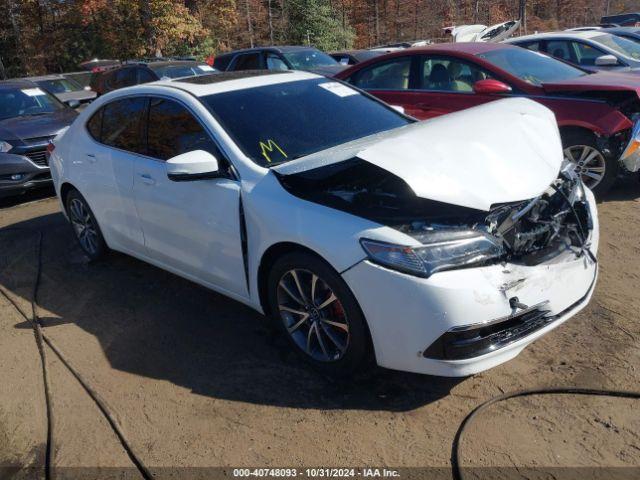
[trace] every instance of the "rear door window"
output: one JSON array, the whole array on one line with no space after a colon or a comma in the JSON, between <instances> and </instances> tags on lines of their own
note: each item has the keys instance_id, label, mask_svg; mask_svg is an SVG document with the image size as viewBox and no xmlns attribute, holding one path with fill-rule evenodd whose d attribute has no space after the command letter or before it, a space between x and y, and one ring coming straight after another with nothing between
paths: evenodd
<instances>
[{"instance_id":1,"label":"rear door window","mask_svg":"<svg viewBox=\"0 0 640 480\"><path fill-rule=\"evenodd\" d=\"M203 150L213 154L216 158L221 159L219 152L213 140L200 123L186 107L174 101L161 98L151 98L149 110L147 132L147 142L148 148L147 155L164 161L181 154L197 150Z\"/></svg>"},{"instance_id":2,"label":"rear door window","mask_svg":"<svg viewBox=\"0 0 640 480\"><path fill-rule=\"evenodd\" d=\"M558 59L570 62L576 62L575 58L571 51L569 42L564 40L551 40L546 42L546 46L545 49L548 54Z\"/></svg>"},{"instance_id":3,"label":"rear door window","mask_svg":"<svg viewBox=\"0 0 640 480\"><path fill-rule=\"evenodd\" d=\"M419 73L420 88L423 90L469 93L473 93L473 85L478 81L492 78L490 74L477 66L453 58L435 57L423 57L420 64Z\"/></svg>"},{"instance_id":4,"label":"rear door window","mask_svg":"<svg viewBox=\"0 0 640 480\"><path fill-rule=\"evenodd\" d=\"M411 66L411 57L400 57L362 70L357 74L352 83L356 86L364 89L381 90L405 90L409 89Z\"/></svg>"},{"instance_id":5,"label":"rear door window","mask_svg":"<svg viewBox=\"0 0 640 480\"><path fill-rule=\"evenodd\" d=\"M138 84L140 84L152 82L157 80L156 76L149 70L146 68L139 68L138 71Z\"/></svg>"},{"instance_id":6,"label":"rear door window","mask_svg":"<svg viewBox=\"0 0 640 480\"><path fill-rule=\"evenodd\" d=\"M231 69L234 70L249 70L262 69L261 60L261 53L249 53L247 54L241 54L237 56L235 61Z\"/></svg>"},{"instance_id":7,"label":"rear door window","mask_svg":"<svg viewBox=\"0 0 640 480\"><path fill-rule=\"evenodd\" d=\"M136 85L137 81L137 74L135 68L126 68L118 70L114 74L115 76L112 82L112 85L114 89L124 88L129 86Z\"/></svg>"},{"instance_id":8,"label":"rear door window","mask_svg":"<svg viewBox=\"0 0 640 480\"><path fill-rule=\"evenodd\" d=\"M103 107L102 117L101 140L103 144L123 150L137 153L144 154L146 149L142 140L141 120L146 109L147 99L143 97L133 97L114 101Z\"/></svg>"}]
</instances>

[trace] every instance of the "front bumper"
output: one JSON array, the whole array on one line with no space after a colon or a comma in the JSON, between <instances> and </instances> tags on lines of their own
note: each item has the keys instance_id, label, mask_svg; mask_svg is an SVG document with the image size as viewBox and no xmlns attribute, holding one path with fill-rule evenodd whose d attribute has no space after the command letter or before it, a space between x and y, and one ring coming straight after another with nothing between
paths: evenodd
<instances>
[{"instance_id":1,"label":"front bumper","mask_svg":"<svg viewBox=\"0 0 640 480\"><path fill-rule=\"evenodd\" d=\"M597 264L586 255L577 258L572 252L566 252L551 260L536 266L508 264L441 272L425 279L393 271L365 260L342 274L357 298L367 320L373 341L377 363L381 366L393 369L443 376L467 376L493 367L514 357L530 343L563 323L587 305L593 292L597 275ZM508 321L518 312L509 301L516 296L520 303L530 306L543 305L548 319L520 335L516 335L479 355L457 359L447 359L445 355L435 355L428 349L449 332L460 330L478 324L490 324L497 319ZM598 223L593 196L589 191L591 215L594 224L590 239L592 253L596 253L598 244Z\"/></svg>"},{"instance_id":2,"label":"front bumper","mask_svg":"<svg viewBox=\"0 0 640 480\"><path fill-rule=\"evenodd\" d=\"M31 189L48 186L52 184L49 167L45 165L42 166L35 163L26 156L6 153L0 154L0 197L19 195ZM10 178L15 175L21 176L16 179Z\"/></svg>"}]
</instances>

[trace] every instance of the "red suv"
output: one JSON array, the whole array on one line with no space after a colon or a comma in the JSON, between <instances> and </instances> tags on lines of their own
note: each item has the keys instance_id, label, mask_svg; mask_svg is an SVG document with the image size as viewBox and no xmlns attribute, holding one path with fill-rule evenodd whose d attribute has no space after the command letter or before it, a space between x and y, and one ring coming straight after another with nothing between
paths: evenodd
<instances>
[{"instance_id":1,"label":"red suv","mask_svg":"<svg viewBox=\"0 0 640 480\"><path fill-rule=\"evenodd\" d=\"M445 44L403 50L360 63L334 76L346 81L395 106L401 106L407 114L422 120L475 106L501 98L516 96L529 98L545 105L555 113L561 131L566 159L574 164L586 184L599 195L609 189L620 172L637 172L640 168L640 97L640 76L617 73L598 73L592 74L541 54L508 44L478 43Z\"/></svg>"}]
</instances>

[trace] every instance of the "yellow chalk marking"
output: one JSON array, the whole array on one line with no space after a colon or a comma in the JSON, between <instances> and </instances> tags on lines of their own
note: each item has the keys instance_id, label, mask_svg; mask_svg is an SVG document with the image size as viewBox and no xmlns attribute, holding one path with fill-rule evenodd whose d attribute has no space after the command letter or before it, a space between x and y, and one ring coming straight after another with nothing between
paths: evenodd
<instances>
[{"instance_id":1,"label":"yellow chalk marking","mask_svg":"<svg viewBox=\"0 0 640 480\"><path fill-rule=\"evenodd\" d=\"M275 148L284 158L288 158L285 152L279 147L277 143L270 139L266 143L262 142L263 141L259 142L260 148L261 148L261 152L265 159L269 162L271 162L271 159L267 152L272 153Z\"/></svg>"}]
</instances>

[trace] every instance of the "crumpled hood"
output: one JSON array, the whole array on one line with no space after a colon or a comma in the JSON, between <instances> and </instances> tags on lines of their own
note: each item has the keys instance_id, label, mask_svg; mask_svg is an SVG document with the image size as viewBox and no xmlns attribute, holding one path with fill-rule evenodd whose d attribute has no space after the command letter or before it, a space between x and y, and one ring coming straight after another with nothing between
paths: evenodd
<instances>
[{"instance_id":1,"label":"crumpled hood","mask_svg":"<svg viewBox=\"0 0 640 480\"><path fill-rule=\"evenodd\" d=\"M526 200L542 194L557 177L563 160L562 146L555 117L549 109L528 99L515 98L501 100L405 127L310 156L275 168L279 174L288 175L356 157L382 168L402 179L418 197L454 205L487 211L495 204Z\"/></svg>"}]
</instances>

